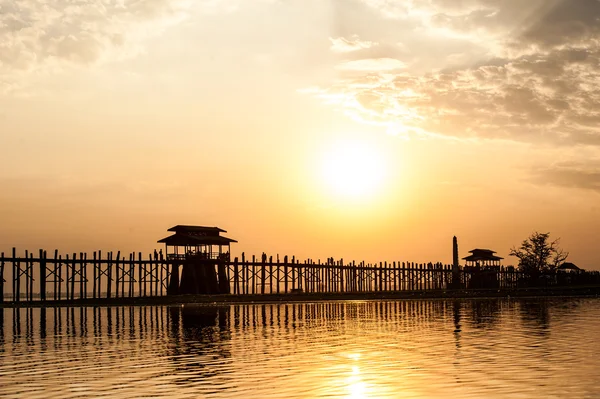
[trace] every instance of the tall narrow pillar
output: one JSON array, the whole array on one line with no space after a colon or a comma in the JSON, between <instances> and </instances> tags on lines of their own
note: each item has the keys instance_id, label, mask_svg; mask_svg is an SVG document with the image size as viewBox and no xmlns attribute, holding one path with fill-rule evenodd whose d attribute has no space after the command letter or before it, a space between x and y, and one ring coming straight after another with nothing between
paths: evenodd
<instances>
[{"instance_id":1,"label":"tall narrow pillar","mask_svg":"<svg viewBox=\"0 0 600 399\"><path fill-rule=\"evenodd\" d=\"M452 280L452 288L456 289L461 288L460 275L459 264L458 247L457 238L455 235L453 238L453 257Z\"/></svg>"}]
</instances>

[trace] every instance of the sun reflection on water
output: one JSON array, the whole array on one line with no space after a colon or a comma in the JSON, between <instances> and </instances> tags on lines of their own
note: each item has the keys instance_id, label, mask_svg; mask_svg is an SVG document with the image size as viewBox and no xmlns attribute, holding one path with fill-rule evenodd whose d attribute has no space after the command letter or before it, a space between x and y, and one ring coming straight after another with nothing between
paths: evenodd
<instances>
[{"instance_id":1,"label":"sun reflection on water","mask_svg":"<svg viewBox=\"0 0 600 399\"><path fill-rule=\"evenodd\" d=\"M368 398L366 393L367 389L366 382L362 381L362 377L359 366L353 364L351 374L348 380L348 395L345 397L348 399L364 399Z\"/></svg>"},{"instance_id":2,"label":"sun reflection on water","mask_svg":"<svg viewBox=\"0 0 600 399\"><path fill-rule=\"evenodd\" d=\"M426 301L393 301L239 305L225 306L65 308L33 309L0 309L0 397L55 398L79 397L84 390L87 396L130 398L146 397L238 399L243 398L337 398L356 399L437 398L458 397L467 399L521 397L536 399L551 397L596 398L599 362L588 354L599 352L595 333L600 327L600 303L597 299L545 301L536 300Z\"/></svg>"}]
</instances>

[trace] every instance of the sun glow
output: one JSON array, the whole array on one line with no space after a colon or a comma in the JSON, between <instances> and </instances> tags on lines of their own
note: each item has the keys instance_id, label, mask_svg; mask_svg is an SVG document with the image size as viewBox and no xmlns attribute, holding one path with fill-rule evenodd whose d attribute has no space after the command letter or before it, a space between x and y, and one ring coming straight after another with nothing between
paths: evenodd
<instances>
[{"instance_id":1,"label":"sun glow","mask_svg":"<svg viewBox=\"0 0 600 399\"><path fill-rule=\"evenodd\" d=\"M367 142L351 140L345 140L333 144L324 154L321 171L324 184L331 193L344 198L359 199L370 197L378 192L382 188L387 173L384 152Z\"/></svg>"}]
</instances>

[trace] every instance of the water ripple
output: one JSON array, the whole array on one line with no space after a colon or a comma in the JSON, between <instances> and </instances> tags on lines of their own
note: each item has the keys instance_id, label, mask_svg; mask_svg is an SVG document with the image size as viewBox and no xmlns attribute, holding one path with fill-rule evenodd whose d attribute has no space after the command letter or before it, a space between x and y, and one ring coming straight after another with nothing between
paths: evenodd
<instances>
[{"instance_id":1,"label":"water ripple","mask_svg":"<svg viewBox=\"0 0 600 399\"><path fill-rule=\"evenodd\" d=\"M600 380L599 344L595 336L600 326L600 299L554 299L550 300L397 301L368 301L217 306L18 309L1 309L0 330L0 398L103 398L424 398L598 398L596 382Z\"/></svg>"}]
</instances>

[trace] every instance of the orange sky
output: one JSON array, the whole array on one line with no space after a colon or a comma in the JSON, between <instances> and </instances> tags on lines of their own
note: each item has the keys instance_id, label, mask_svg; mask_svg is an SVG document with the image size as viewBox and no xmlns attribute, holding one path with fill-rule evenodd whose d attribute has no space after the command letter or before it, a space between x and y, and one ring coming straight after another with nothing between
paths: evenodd
<instances>
[{"instance_id":1,"label":"orange sky","mask_svg":"<svg viewBox=\"0 0 600 399\"><path fill-rule=\"evenodd\" d=\"M534 231L551 232L581 268L600 269L600 253L595 249L600 226L600 151L599 110L600 2L589 0L533 0L416 0L408 3L379 0L166 0L90 2L75 6L65 0L42 6L35 0L0 1L0 148L4 149L0 174L0 250L30 249L150 251L174 224L194 224L223 227L237 241L232 254L268 252L323 259L329 257L371 261L398 260L451 262L452 236L458 235L461 255L476 247L492 248L514 265L507 252Z\"/></svg>"}]
</instances>

